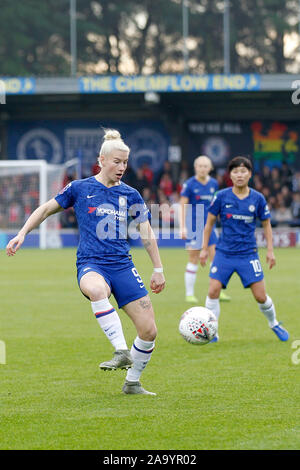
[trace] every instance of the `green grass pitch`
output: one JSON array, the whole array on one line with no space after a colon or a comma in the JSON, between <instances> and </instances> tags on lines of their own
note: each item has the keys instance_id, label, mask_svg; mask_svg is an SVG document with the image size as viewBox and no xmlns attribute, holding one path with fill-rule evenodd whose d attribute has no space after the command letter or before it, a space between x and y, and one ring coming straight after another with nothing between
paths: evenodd
<instances>
[{"instance_id":1,"label":"green grass pitch","mask_svg":"<svg viewBox=\"0 0 300 470\"><path fill-rule=\"evenodd\" d=\"M295 249L276 249L277 266L269 272L265 262L265 250L259 250L265 272L268 292L275 302L278 320L283 321L291 336L287 343L281 343L268 327L249 290L244 290L238 277L234 275L227 290L232 298L232 302L222 303L219 327L220 343L196 347L188 344L178 334L178 324L181 314L190 306L185 303L183 274L187 258L186 251L178 249L161 249L167 283L165 291L158 295L151 294L156 313L158 332L155 350L150 363L142 377L142 384L158 396L126 396L121 393L125 371L105 372L99 370L98 363L110 358L113 351L93 316L89 303L78 291L75 273L75 250L71 249L42 251L23 249L13 258L7 258L3 249L0 253L0 278L1 294L0 339L6 344L6 364L0 364L0 449L186 450L217 449L299 449L300 437L299 407L300 366L291 357L298 357L291 345L300 339L299 274L299 251ZM135 263L147 286L151 275L151 264L144 249L137 249L132 252ZM197 291L200 305L204 305L208 282L208 268L198 268ZM123 311L120 312L129 348L135 336L135 330Z\"/></svg>"}]
</instances>

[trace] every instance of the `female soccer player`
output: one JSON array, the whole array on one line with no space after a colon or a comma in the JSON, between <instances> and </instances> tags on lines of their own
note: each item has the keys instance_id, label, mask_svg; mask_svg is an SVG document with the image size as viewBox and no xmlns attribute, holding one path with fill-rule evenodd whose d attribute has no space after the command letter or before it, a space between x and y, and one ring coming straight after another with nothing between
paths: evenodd
<instances>
[{"instance_id":1,"label":"female soccer player","mask_svg":"<svg viewBox=\"0 0 300 470\"><path fill-rule=\"evenodd\" d=\"M130 149L123 141L118 131L106 129L98 160L101 170L97 175L70 183L54 198L42 205L34 211L16 237L7 244L7 256L14 255L22 244L26 235L50 215L73 206L76 214L80 235L80 239L77 254L77 275L79 287L84 295L90 300L92 310L100 326L115 349L113 358L109 361L101 363L99 367L104 370L128 369L123 391L127 394L155 394L147 391L142 387L139 380L142 372L151 358L157 332L153 308L145 286L131 259L127 237L127 226L129 217L135 222L154 267L150 285L152 293L160 293L165 285L162 265L155 237L149 222L149 212L140 194L136 190L120 181L127 167ZM119 306L123 309L132 320L137 330L137 335L129 352L118 314L108 299L112 292Z\"/></svg>"},{"instance_id":2,"label":"female soccer player","mask_svg":"<svg viewBox=\"0 0 300 470\"><path fill-rule=\"evenodd\" d=\"M188 251L188 262L186 266L185 277L186 302L198 303L198 299L194 294L194 288L197 275L200 251L202 244L202 238L198 240L197 233L197 227L200 223L197 217L201 217L200 210L197 216L197 205L202 204L204 207L204 225L206 221L208 208L212 200L215 193L218 189L218 184L217 180L209 176L209 174L213 168L211 160L206 156L200 156L195 159L194 164L195 175L187 180L184 184L181 193L180 203L181 207L180 228L181 234L181 238L187 240L186 247ZM217 237L216 231L213 229L208 242L208 250L210 259L214 259ZM230 297L221 291L220 300L230 300ZM189 204L189 211L186 211L186 204Z\"/></svg>"},{"instance_id":3,"label":"female soccer player","mask_svg":"<svg viewBox=\"0 0 300 470\"><path fill-rule=\"evenodd\" d=\"M221 288L226 287L233 273L237 272L244 286L250 288L259 308L267 319L270 327L281 341L288 341L289 333L277 322L275 309L272 299L267 295L263 273L258 254L255 236L256 220L260 219L263 227L267 245L267 253L266 260L270 269L275 265L275 258L273 250L272 235L269 210L263 195L248 186L252 173L252 166L250 160L242 156L238 156L231 160L228 167L233 186L219 191L215 196L208 211L208 216L204 232L203 246L200 255L200 262L203 267L208 259L208 241L217 216L220 215L222 229L222 233L217 243L215 256L210 269L210 278L208 294L205 305L219 318L220 313L219 298ZM217 335L212 342L219 340Z\"/></svg>"}]
</instances>

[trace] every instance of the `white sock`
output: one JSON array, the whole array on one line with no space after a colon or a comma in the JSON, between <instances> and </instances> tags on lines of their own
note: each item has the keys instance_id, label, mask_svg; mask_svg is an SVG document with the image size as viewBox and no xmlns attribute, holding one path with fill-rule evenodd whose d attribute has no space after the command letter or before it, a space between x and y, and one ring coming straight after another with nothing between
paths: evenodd
<instances>
[{"instance_id":1,"label":"white sock","mask_svg":"<svg viewBox=\"0 0 300 470\"><path fill-rule=\"evenodd\" d=\"M198 265L188 262L186 268L185 274L184 276L185 282L186 296L193 296L194 294L194 287L196 279L198 269Z\"/></svg>"},{"instance_id":2,"label":"white sock","mask_svg":"<svg viewBox=\"0 0 300 470\"><path fill-rule=\"evenodd\" d=\"M128 349L125 338L123 332L122 325L118 314L114 308L106 296L106 298L91 303L92 309L99 324L102 329L114 348L116 349Z\"/></svg>"},{"instance_id":3,"label":"white sock","mask_svg":"<svg viewBox=\"0 0 300 470\"><path fill-rule=\"evenodd\" d=\"M150 360L155 344L155 341L145 341L141 339L137 336L134 341L130 352L132 357L133 363L132 367L127 372L126 380L136 382L134 381L139 381L141 374Z\"/></svg>"},{"instance_id":4,"label":"white sock","mask_svg":"<svg viewBox=\"0 0 300 470\"><path fill-rule=\"evenodd\" d=\"M206 298L205 307L212 311L217 319L218 321L220 314L220 304L219 299L211 299L208 295Z\"/></svg>"},{"instance_id":5,"label":"white sock","mask_svg":"<svg viewBox=\"0 0 300 470\"><path fill-rule=\"evenodd\" d=\"M267 298L265 302L266 303L258 303L259 308L266 318L267 318L270 328L272 328L277 325L278 325L278 322L276 318L276 313L274 305L272 300L267 294Z\"/></svg>"}]
</instances>

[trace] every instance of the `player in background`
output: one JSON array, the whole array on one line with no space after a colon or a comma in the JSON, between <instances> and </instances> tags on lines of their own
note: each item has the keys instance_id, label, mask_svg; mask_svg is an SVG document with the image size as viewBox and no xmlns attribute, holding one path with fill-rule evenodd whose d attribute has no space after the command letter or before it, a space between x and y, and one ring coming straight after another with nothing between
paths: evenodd
<instances>
[{"instance_id":1,"label":"player in background","mask_svg":"<svg viewBox=\"0 0 300 470\"><path fill-rule=\"evenodd\" d=\"M252 173L252 165L250 160L242 156L237 156L229 162L228 168L233 187L223 189L216 194L210 206L204 232L203 245L200 255L200 262L203 267L208 259L208 245L211 233L217 216L220 215L222 231L216 247L216 254L210 268L210 277L208 294L205 305L219 318L220 312L219 298L222 287L226 287L233 273L237 272L245 288L250 288L259 308L266 318L271 329L281 341L288 341L289 333L277 322L275 307L272 300L266 292L264 274L259 259L255 235L256 222L258 218L262 223L267 245L266 261L270 269L275 265L275 258L273 250L272 231L270 220L270 213L264 196L248 186ZM212 341L218 341L218 335Z\"/></svg>"},{"instance_id":2,"label":"player in background","mask_svg":"<svg viewBox=\"0 0 300 470\"><path fill-rule=\"evenodd\" d=\"M13 256L22 244L26 235L48 217L53 214L73 206L78 222L80 237L77 253L77 277L80 290L90 300L92 310L100 326L115 350L113 358L109 361L101 363L99 367L104 370L127 369L127 375L122 391L127 394L155 394L144 389L139 380L142 372L151 358L157 332L152 304L147 291L131 259L127 234L128 214L135 220L143 242L154 268L150 283L152 293L159 293L164 289L165 283L161 261L155 237L149 222L150 214L139 192L120 181L127 167L130 149L123 141L118 131L106 129L98 160L101 170L97 175L70 183L54 198L37 208L31 215L17 235L7 245L7 256ZM119 308L123 309L135 325L138 334L129 352L119 316L109 299L113 293Z\"/></svg>"},{"instance_id":3,"label":"player in background","mask_svg":"<svg viewBox=\"0 0 300 470\"><path fill-rule=\"evenodd\" d=\"M204 205L204 225L206 221L208 208L212 200L215 193L218 189L218 184L217 180L209 175L213 168L211 160L206 156L199 156L194 161L194 167L195 175L187 180L184 184L181 193L180 204L181 208L180 215L180 228L181 238L186 240L186 248L188 251L188 264L187 262L184 278L185 282L186 302L197 303L198 299L194 294L195 284L197 275L200 251L202 246L202 241L198 240L194 235L197 229L196 216L196 206L200 204ZM215 253L215 248L218 237L215 228L213 228L208 245L208 249L210 260L213 260ZM221 291L220 300L230 300L230 297ZM186 204L190 204L190 210L188 213ZM189 233L192 230L194 234Z\"/></svg>"}]
</instances>

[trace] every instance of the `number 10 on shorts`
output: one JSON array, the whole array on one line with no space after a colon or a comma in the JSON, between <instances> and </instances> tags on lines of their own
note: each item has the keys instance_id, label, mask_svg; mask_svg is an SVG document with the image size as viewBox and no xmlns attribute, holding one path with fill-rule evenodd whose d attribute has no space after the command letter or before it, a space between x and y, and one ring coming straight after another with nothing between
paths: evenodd
<instances>
[{"instance_id":1,"label":"number 10 on shorts","mask_svg":"<svg viewBox=\"0 0 300 470\"><path fill-rule=\"evenodd\" d=\"M250 262L252 266L254 271L257 275L262 273L262 268L259 260L257 259L253 260L250 261Z\"/></svg>"}]
</instances>

